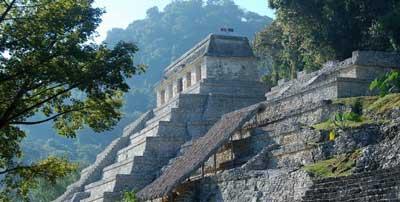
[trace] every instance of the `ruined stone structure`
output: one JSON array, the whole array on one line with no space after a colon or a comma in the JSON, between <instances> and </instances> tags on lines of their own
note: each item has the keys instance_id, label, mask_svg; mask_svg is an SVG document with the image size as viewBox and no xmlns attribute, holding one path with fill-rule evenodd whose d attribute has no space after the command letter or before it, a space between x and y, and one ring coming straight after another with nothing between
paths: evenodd
<instances>
[{"instance_id":1,"label":"ruined stone structure","mask_svg":"<svg viewBox=\"0 0 400 202\"><path fill-rule=\"evenodd\" d=\"M350 110L342 105L331 103L332 99L375 94L367 89L373 79L393 68L400 68L400 55L393 53L359 51L353 53L353 57L341 62L328 62L321 70L307 74L299 71L297 79L289 81L280 81L278 86L274 87L265 95L267 100L225 115L202 137L166 167L160 177L139 192L137 196L143 200L164 201L292 201L311 200L318 191L323 194L317 181L315 187L310 175L300 169L302 166L326 159L339 149L327 149L324 143L328 141L327 136L321 132L313 130L308 127L328 119L336 112L342 112ZM371 190L366 188L359 201L371 196ZM381 191L381 193L390 194L398 189L388 187L392 192ZM357 142L356 146L365 146L362 141ZM392 199L382 196L378 196L382 199ZM364 131L359 131L362 135ZM346 198L351 199L351 195Z\"/></svg>"},{"instance_id":2,"label":"ruined stone structure","mask_svg":"<svg viewBox=\"0 0 400 202\"><path fill-rule=\"evenodd\" d=\"M170 159L176 156L180 149L181 145L190 146L192 141L205 134L212 125L225 113L262 101L267 87L259 81L256 65L256 60L251 49L247 38L230 36L210 35L165 69L163 78L155 88L157 96L157 108L145 113L132 124L125 128L124 133L121 137L115 140L101 153L97 157L95 163L82 171L80 180L69 186L66 192L55 201L115 201L120 198L122 192L128 190L139 190L154 180L160 174L160 169L168 163Z\"/></svg>"},{"instance_id":3,"label":"ruined stone structure","mask_svg":"<svg viewBox=\"0 0 400 202\"><path fill-rule=\"evenodd\" d=\"M368 90L369 83L378 76L394 68L400 68L400 55L395 53L364 51L356 51L351 58L341 62L328 62L318 71L309 73L299 72L296 79L290 81L280 80L279 85L269 90L262 84L258 82L256 60L246 38L229 36L210 35L165 69L163 78L155 88L157 96L157 107L146 113L126 128L123 135L111 143L97 158L94 164L82 171L80 180L69 186L67 191L56 201L117 201L125 190L136 190L140 201L302 201L352 199L352 194L359 193L357 200L374 199L399 199L397 186L399 182L385 183L385 190L378 190L366 186L369 179L373 179L376 186L380 186L383 182L390 181L388 174L397 176L399 172L389 171L381 175L373 171L358 175L362 180L356 184L352 176L329 181L314 181L308 173L300 169L304 165L326 159L334 154L366 146L363 138L354 138L354 144L341 146L321 143L328 142L326 134L308 127L328 119L333 113L348 111L349 107L330 101L337 98L368 95L376 93ZM351 137L369 137L374 140L374 132L378 128L372 127L354 132ZM336 196L347 182L349 191L341 198ZM358 192L353 190L351 185L365 187ZM323 186L329 186L332 190L324 190Z\"/></svg>"}]
</instances>

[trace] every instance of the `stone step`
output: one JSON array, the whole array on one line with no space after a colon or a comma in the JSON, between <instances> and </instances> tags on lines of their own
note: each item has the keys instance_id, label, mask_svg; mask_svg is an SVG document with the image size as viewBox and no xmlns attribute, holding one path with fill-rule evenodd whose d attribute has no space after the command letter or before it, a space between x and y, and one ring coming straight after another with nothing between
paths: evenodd
<instances>
[{"instance_id":1,"label":"stone step","mask_svg":"<svg viewBox=\"0 0 400 202\"><path fill-rule=\"evenodd\" d=\"M147 184L152 180L140 174L122 175L119 174L114 177L98 181L85 186L85 192L90 192L90 197L83 200L83 202L90 202L102 200L104 193L109 192L114 192L114 193L139 189L143 187Z\"/></svg>"},{"instance_id":2,"label":"stone step","mask_svg":"<svg viewBox=\"0 0 400 202\"><path fill-rule=\"evenodd\" d=\"M374 172L369 172L358 174L357 174L350 176L338 177L334 178L330 178L319 180L317 180L315 185L313 186L316 188L320 188L339 185L343 183L352 184L354 183L367 182L374 179L392 179L399 180L400 175L400 171L394 170L391 172L378 172L380 173Z\"/></svg>"},{"instance_id":3,"label":"stone step","mask_svg":"<svg viewBox=\"0 0 400 202\"><path fill-rule=\"evenodd\" d=\"M186 131L186 124L178 123L167 121L161 121L159 122L158 123L154 125L148 126L144 129L137 135L131 136L130 139L131 144L135 144L141 140L142 139L149 136L163 136L174 135L178 133L184 135Z\"/></svg>"},{"instance_id":4,"label":"stone step","mask_svg":"<svg viewBox=\"0 0 400 202\"><path fill-rule=\"evenodd\" d=\"M190 148L193 142L194 141L190 140L181 145L179 151L178 151L176 156L175 157L170 159L167 164L163 168L162 166L161 173L163 172L176 161L179 157L183 155L186 150Z\"/></svg>"},{"instance_id":5,"label":"stone step","mask_svg":"<svg viewBox=\"0 0 400 202\"><path fill-rule=\"evenodd\" d=\"M107 167L103 170L103 174L105 177L112 176L114 173L127 174L134 172L132 165L138 165L133 167L142 166L138 169L148 169L147 165L149 160L150 161L154 158L163 159L167 160L175 156L178 151L181 144L183 144L186 139L179 136L178 137L170 136L157 136L153 137L146 137L146 141L142 144L138 145L141 147L135 152L135 148L129 147L121 151L118 155L118 161L112 165ZM147 158L148 160L142 160Z\"/></svg>"},{"instance_id":6,"label":"stone step","mask_svg":"<svg viewBox=\"0 0 400 202\"><path fill-rule=\"evenodd\" d=\"M96 198L90 199L90 202L118 202L122 200L123 196L123 192L105 192L103 195ZM89 202L89 200L86 201Z\"/></svg>"},{"instance_id":7,"label":"stone step","mask_svg":"<svg viewBox=\"0 0 400 202\"><path fill-rule=\"evenodd\" d=\"M105 179L113 177L118 174L128 174L132 173L133 166L135 161L135 159L140 158L140 156L135 156L134 158L130 158L123 161L120 161L113 164L104 168L103 171L103 179Z\"/></svg>"},{"instance_id":8,"label":"stone step","mask_svg":"<svg viewBox=\"0 0 400 202\"><path fill-rule=\"evenodd\" d=\"M393 187L384 187L372 189L367 189L363 191L363 188L352 189L348 191L346 190L342 192L330 193L322 193L314 195L308 195L314 200L318 200L318 199L322 200L327 199L337 201L342 201L351 200L355 198L362 198L370 196L375 196L388 195L399 190L399 187L395 186L391 186Z\"/></svg>"},{"instance_id":9,"label":"stone step","mask_svg":"<svg viewBox=\"0 0 400 202\"><path fill-rule=\"evenodd\" d=\"M149 126L156 124L156 122L162 121L181 122L181 123L191 121L202 120L202 116L203 112L202 108L198 107L199 108L172 108L168 111L153 118L146 122L146 125Z\"/></svg>"},{"instance_id":10,"label":"stone step","mask_svg":"<svg viewBox=\"0 0 400 202\"><path fill-rule=\"evenodd\" d=\"M204 106L207 100L209 95L191 94L179 94L177 97L170 101L166 104L153 110L155 116L158 116L167 113L172 109L170 108L191 108L196 109L194 108L199 108L199 106Z\"/></svg>"},{"instance_id":11,"label":"stone step","mask_svg":"<svg viewBox=\"0 0 400 202\"><path fill-rule=\"evenodd\" d=\"M72 199L68 202L80 202L82 200L90 197L90 193L86 192L76 192L75 194L74 192Z\"/></svg>"},{"instance_id":12,"label":"stone step","mask_svg":"<svg viewBox=\"0 0 400 202\"><path fill-rule=\"evenodd\" d=\"M321 193L325 193L329 192L330 193L335 194L338 192L344 192L348 193L357 192L360 188L369 189L373 189L386 187L390 187L397 186L398 182L395 180L391 181L383 180L378 180L376 181L371 181L358 183L346 184L344 185L342 184L335 187L318 188L314 188L311 190L309 190L308 194L313 195L320 195Z\"/></svg>"},{"instance_id":13,"label":"stone step","mask_svg":"<svg viewBox=\"0 0 400 202\"><path fill-rule=\"evenodd\" d=\"M136 140L139 141L134 144L132 143L126 147L118 151L117 156L117 162L119 162L124 161L128 159L132 159L135 156L142 156L145 150L146 138Z\"/></svg>"},{"instance_id":14,"label":"stone step","mask_svg":"<svg viewBox=\"0 0 400 202\"><path fill-rule=\"evenodd\" d=\"M324 179L315 181L315 184L308 190L303 198L303 201L363 201L400 201L400 170L397 168L393 168L389 169L386 169L361 173L348 176Z\"/></svg>"},{"instance_id":15,"label":"stone step","mask_svg":"<svg viewBox=\"0 0 400 202\"><path fill-rule=\"evenodd\" d=\"M118 178L119 179L123 178L121 177L128 178L132 176L128 175L115 175L117 176L106 179L103 179L93 183L89 184L85 186L85 192L89 192L90 193L90 197L82 201L87 202L95 201L98 199L103 197L104 192L109 192L120 191L114 188L119 188L115 185L117 185Z\"/></svg>"}]
</instances>

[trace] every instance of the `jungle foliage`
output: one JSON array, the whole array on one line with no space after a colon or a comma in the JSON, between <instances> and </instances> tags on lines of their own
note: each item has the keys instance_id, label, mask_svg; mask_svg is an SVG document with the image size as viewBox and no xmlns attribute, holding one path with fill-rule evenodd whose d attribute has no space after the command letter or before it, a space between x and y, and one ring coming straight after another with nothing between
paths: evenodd
<instances>
[{"instance_id":1,"label":"jungle foliage","mask_svg":"<svg viewBox=\"0 0 400 202\"><path fill-rule=\"evenodd\" d=\"M296 71L303 70L310 71L315 70L321 67L323 63L329 60L341 60L351 57L352 51L357 50L400 51L400 2L396 0L379 1L379 3L373 0L329 0L325 1L311 0L269 0L269 4L271 8L276 9L276 20L268 27L257 35L255 42L255 46L257 51L266 58L271 58L273 61L269 68L269 74L265 78L266 81L274 85L279 78L296 78Z\"/></svg>"},{"instance_id":2,"label":"jungle foliage","mask_svg":"<svg viewBox=\"0 0 400 202\"><path fill-rule=\"evenodd\" d=\"M27 164L43 159L49 156L68 156L69 160L79 163L79 168L93 162L97 154L112 140L121 135L124 127L131 122L141 113L154 106L153 86L161 77L162 71L173 59L178 57L211 32L219 32L221 27L231 27L235 29L235 35L243 35L252 39L255 33L261 30L271 22L270 18L242 10L230 0L213 0L201 2L197 0L174 1L161 11L155 7L148 10L145 19L133 21L125 30L117 28L110 30L105 41L108 48L116 48L119 41L134 42L141 51L135 52L135 61L148 66L146 73L138 77L126 78L127 84L132 87L121 99L125 102L120 111L124 116L112 130L102 132L98 135L93 135L93 131L85 127L79 130L75 139L69 139L56 135L51 121L36 125L27 125L21 126L26 135L21 146L24 153L23 162ZM45 180L39 179L39 186L30 192L30 198L34 201L43 202L52 200L64 191L69 182L73 181L80 176L75 172L57 181L55 185L47 183ZM36 114L33 118L44 118L42 114ZM73 91L73 96L82 96L77 92Z\"/></svg>"},{"instance_id":3,"label":"jungle foliage","mask_svg":"<svg viewBox=\"0 0 400 202\"><path fill-rule=\"evenodd\" d=\"M100 21L103 10L93 7L93 0L8 0L0 2L0 136L0 201L16 201L29 200L28 195L30 190L36 187L40 178L54 184L59 177L64 177L75 170L77 165L69 163L67 158L51 156L40 160L33 161L29 163L22 161L23 155L20 143L28 136L22 126L38 125L49 122L53 122L53 127L58 134L70 138L76 137L78 130L85 128L90 128L96 132L106 131L113 127L121 118L122 114L121 110L123 93L129 91L129 86L124 80L143 71L144 67L133 64L133 56L138 50L134 44L119 42L111 49L103 45L98 45L90 42Z\"/></svg>"}]
</instances>

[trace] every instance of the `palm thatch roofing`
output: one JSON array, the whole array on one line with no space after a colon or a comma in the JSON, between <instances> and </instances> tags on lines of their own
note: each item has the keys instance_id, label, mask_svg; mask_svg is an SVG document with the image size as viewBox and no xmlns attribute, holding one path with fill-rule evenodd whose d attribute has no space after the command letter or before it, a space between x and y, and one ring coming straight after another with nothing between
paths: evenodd
<instances>
[{"instance_id":1,"label":"palm thatch roofing","mask_svg":"<svg viewBox=\"0 0 400 202\"><path fill-rule=\"evenodd\" d=\"M264 104L260 103L243 109L226 114L202 137L195 141L191 147L170 166L153 182L137 193L137 197L144 200L159 198L166 196L175 188L186 179L195 171L200 168L202 164L210 158L213 154L217 152L220 147L229 142L231 136L236 132L259 111L264 108Z\"/></svg>"}]
</instances>

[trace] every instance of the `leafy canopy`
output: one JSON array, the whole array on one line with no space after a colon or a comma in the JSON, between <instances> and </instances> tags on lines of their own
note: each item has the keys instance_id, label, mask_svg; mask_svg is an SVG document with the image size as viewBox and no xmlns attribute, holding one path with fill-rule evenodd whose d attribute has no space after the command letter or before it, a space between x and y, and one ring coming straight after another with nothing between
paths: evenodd
<instances>
[{"instance_id":1,"label":"leafy canopy","mask_svg":"<svg viewBox=\"0 0 400 202\"><path fill-rule=\"evenodd\" d=\"M381 96L384 96L390 93L400 92L400 71L398 70L393 70L389 72L388 72L384 75L374 80L370 85L370 90L373 90L378 89L380 93Z\"/></svg>"},{"instance_id":2,"label":"leafy canopy","mask_svg":"<svg viewBox=\"0 0 400 202\"><path fill-rule=\"evenodd\" d=\"M108 130L118 122L122 115L121 110L123 93L129 90L125 79L143 71L144 67L133 65L133 55L139 49L133 44L119 42L112 50L103 45L94 44L91 40L99 23L103 11L92 6L94 0L5 0L0 2L0 156L0 169L1 189L0 196L2 200L14 195L20 195L24 198L37 177L43 177L51 181L60 176L64 176L75 167L67 165L67 160L51 157L45 160L27 165L18 161L22 156L20 142L26 137L26 133L20 128L24 125L34 125L52 121L54 129L61 135L69 137L75 137L78 130L88 126L97 132Z\"/></svg>"},{"instance_id":3,"label":"leafy canopy","mask_svg":"<svg viewBox=\"0 0 400 202\"><path fill-rule=\"evenodd\" d=\"M274 73L268 79L275 83L277 78L289 77L296 78L296 70L304 70L311 71L321 67L322 64L328 60L342 60L350 57L353 50L366 50L399 51L400 45L400 2L397 0L388 0L376 2L375 0L327 0L323 1L313 0L269 0L269 4L271 8L276 9L276 19L272 26L267 28L256 37L258 38L256 46L258 50L268 55L272 55L274 62L271 72Z\"/></svg>"}]
</instances>

